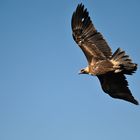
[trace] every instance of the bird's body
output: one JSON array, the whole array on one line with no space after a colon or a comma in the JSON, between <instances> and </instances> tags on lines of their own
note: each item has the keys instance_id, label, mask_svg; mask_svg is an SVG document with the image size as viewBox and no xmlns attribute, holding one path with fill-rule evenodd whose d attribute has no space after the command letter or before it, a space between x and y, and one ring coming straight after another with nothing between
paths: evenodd
<instances>
[{"instance_id":1,"label":"bird's body","mask_svg":"<svg viewBox=\"0 0 140 140\"><path fill-rule=\"evenodd\" d=\"M84 69L87 74L90 74L95 76L107 73L108 72L114 71L113 64L108 60L102 60L98 62L92 64L92 63L89 65Z\"/></svg>"},{"instance_id":2,"label":"bird's body","mask_svg":"<svg viewBox=\"0 0 140 140\"><path fill-rule=\"evenodd\" d=\"M84 5L80 4L79 4L76 9L72 16L72 22L71 20L73 34L72 32L72 34L74 39L79 46L82 50L86 57L88 62L88 66L80 71L81 74L90 74L98 77L99 80L101 84L103 91L110 95L111 97L116 98L122 99L128 101L137 105L138 103L133 97L131 92L128 87L128 83L124 74L132 75L136 70L137 68L137 64L133 63L129 56L125 54L125 51L123 51L119 48L118 48L113 55L109 46L103 37L101 33L97 31L92 23L92 22L87 11L87 9L84 9Z\"/></svg>"}]
</instances>

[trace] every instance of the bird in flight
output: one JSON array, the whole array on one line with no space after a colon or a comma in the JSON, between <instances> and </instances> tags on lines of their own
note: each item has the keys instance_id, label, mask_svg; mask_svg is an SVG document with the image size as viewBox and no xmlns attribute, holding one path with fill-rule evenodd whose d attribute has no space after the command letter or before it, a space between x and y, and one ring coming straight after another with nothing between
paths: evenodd
<instances>
[{"instance_id":1,"label":"bird in flight","mask_svg":"<svg viewBox=\"0 0 140 140\"><path fill-rule=\"evenodd\" d=\"M132 103L136 105L139 105L138 101L134 98L128 86L128 83L124 74L131 75L137 70L137 64L133 63L131 59L129 57L124 51L119 48L112 54L111 49L106 41L100 32L97 31L92 22L90 18L89 14L87 10L82 3L78 5L76 9L73 13L71 21L72 33L72 35L75 41L81 49L85 55L88 62L88 66L85 68L80 70L80 74L89 74L95 76L97 76L100 82L102 88L104 92L110 95L111 97L124 100Z\"/></svg>"}]
</instances>

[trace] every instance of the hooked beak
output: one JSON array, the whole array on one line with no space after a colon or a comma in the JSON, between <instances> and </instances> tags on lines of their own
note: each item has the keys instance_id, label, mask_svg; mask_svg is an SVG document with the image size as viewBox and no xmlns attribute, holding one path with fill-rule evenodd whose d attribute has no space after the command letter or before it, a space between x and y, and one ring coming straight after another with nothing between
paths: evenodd
<instances>
[{"instance_id":1,"label":"hooked beak","mask_svg":"<svg viewBox=\"0 0 140 140\"><path fill-rule=\"evenodd\" d=\"M79 75L83 73L81 72L80 70L78 73Z\"/></svg>"},{"instance_id":2,"label":"hooked beak","mask_svg":"<svg viewBox=\"0 0 140 140\"><path fill-rule=\"evenodd\" d=\"M80 75L81 74L87 74L85 70L86 69L81 69L78 74Z\"/></svg>"}]
</instances>

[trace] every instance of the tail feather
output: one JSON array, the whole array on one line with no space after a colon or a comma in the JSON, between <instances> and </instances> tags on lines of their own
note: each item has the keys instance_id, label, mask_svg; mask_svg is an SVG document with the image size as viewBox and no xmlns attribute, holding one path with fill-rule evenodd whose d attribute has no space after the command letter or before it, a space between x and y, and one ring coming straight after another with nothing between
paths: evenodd
<instances>
[{"instance_id":1,"label":"tail feather","mask_svg":"<svg viewBox=\"0 0 140 140\"><path fill-rule=\"evenodd\" d=\"M119 47L112 56L111 61L114 62L115 66L117 66L115 65L119 66L119 71L121 71L125 74L127 74L132 75L137 69L137 64L133 63L131 59L130 59L128 55L125 54L125 51L122 51ZM117 71L118 73L118 70Z\"/></svg>"}]
</instances>

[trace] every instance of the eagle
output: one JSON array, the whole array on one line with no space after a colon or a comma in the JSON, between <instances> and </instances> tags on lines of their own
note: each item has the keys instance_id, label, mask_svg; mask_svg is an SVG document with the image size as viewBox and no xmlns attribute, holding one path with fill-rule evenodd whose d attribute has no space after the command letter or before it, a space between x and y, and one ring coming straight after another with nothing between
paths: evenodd
<instances>
[{"instance_id":1,"label":"eagle","mask_svg":"<svg viewBox=\"0 0 140 140\"><path fill-rule=\"evenodd\" d=\"M85 68L81 69L79 74L88 74L93 76L97 76L100 82L103 91L112 97L117 99L121 99L137 105L139 104L138 102L133 96L128 86L128 83L126 78L125 75L132 75L137 69L137 64L132 62L132 61L128 55L123 50L119 48L112 54L112 53L111 49L101 33L97 31L95 27L90 18L89 13L82 3L80 5L79 3L75 11L73 12L71 22L72 34L73 38L83 52L88 62L88 66Z\"/></svg>"}]
</instances>

